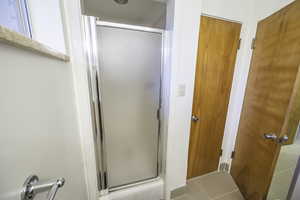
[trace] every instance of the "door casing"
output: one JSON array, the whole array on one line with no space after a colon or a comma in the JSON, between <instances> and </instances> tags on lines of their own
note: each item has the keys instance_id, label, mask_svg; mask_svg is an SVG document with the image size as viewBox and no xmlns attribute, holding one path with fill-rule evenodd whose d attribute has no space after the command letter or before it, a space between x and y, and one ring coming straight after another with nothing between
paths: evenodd
<instances>
[{"instance_id":1,"label":"door casing","mask_svg":"<svg viewBox=\"0 0 300 200\"><path fill-rule=\"evenodd\" d=\"M104 195L110 192L128 188L160 180L162 176L163 166L163 143L165 133L162 127L166 126L163 118L160 118L159 122L158 161L158 176L152 179L142 181L114 188L108 188L107 181L107 168L106 164L103 160L106 154L105 146L105 142L102 129L103 129L102 124L98 122L101 121L101 113L100 104L101 94L99 89L98 84L100 78L99 73L99 65L97 53L99 48L93 44L97 44L96 31L96 26L105 26L147 32L158 33L162 35L161 64L161 76L160 83L161 87L160 92L160 104L161 106L158 114L162 117L162 113L166 112L165 109L168 105L167 98L164 90L161 89L164 87L166 79L164 71L165 49L164 45L165 43L165 31L161 29L139 26L115 23L101 21L94 17L90 17L84 16L85 28L84 32L85 36L85 42L89 44L86 54L88 62L89 68L87 69L91 104L93 128L94 139L95 145L95 151L97 176L97 181L98 189L101 195ZM164 107L162 105L162 101L163 102Z\"/></svg>"},{"instance_id":2,"label":"door casing","mask_svg":"<svg viewBox=\"0 0 300 200\"><path fill-rule=\"evenodd\" d=\"M187 179L195 177L214 171L218 169L222 143L226 119L235 64L240 43L241 23L220 18L203 15L201 18L196 75L193 105L193 116L192 120L189 150L188 173ZM219 98L223 101L218 102Z\"/></svg>"}]
</instances>

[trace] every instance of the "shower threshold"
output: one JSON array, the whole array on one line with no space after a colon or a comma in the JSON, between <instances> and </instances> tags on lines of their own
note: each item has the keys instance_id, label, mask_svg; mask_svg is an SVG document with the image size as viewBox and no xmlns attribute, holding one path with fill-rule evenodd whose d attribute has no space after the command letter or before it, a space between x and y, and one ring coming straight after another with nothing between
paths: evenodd
<instances>
[{"instance_id":1,"label":"shower threshold","mask_svg":"<svg viewBox=\"0 0 300 200\"><path fill-rule=\"evenodd\" d=\"M118 186L114 187L108 189L109 192L113 192L121 190L130 188L142 185L149 183L155 182L160 180L162 179L159 175L158 177L146 179L146 180L139 181L128 184Z\"/></svg>"}]
</instances>

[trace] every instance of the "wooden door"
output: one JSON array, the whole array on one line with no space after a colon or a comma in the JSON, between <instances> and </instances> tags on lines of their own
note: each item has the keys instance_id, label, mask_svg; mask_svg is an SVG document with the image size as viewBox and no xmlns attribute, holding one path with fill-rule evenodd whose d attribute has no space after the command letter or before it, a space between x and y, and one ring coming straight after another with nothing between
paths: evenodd
<instances>
[{"instance_id":1,"label":"wooden door","mask_svg":"<svg viewBox=\"0 0 300 200\"><path fill-rule=\"evenodd\" d=\"M248 200L261 200L266 198L271 181L274 169L281 146L277 141L269 140L265 139L264 134L269 133L274 133L279 138L286 134L284 127L288 108L291 101L300 60L300 1L298 0L269 17L259 22L256 38L255 48L253 54L250 72L240 122L235 151L235 158L233 159L231 173L244 196Z\"/></svg>"},{"instance_id":2,"label":"wooden door","mask_svg":"<svg viewBox=\"0 0 300 200\"><path fill-rule=\"evenodd\" d=\"M188 171L188 178L199 176L217 170L218 167L223 136L231 87L233 76L237 52L240 39L241 24L208 17L202 15L201 20L197 62L195 86L193 106L193 112L194 120L192 120L189 150Z\"/></svg>"},{"instance_id":3,"label":"wooden door","mask_svg":"<svg viewBox=\"0 0 300 200\"><path fill-rule=\"evenodd\" d=\"M288 137L288 141L283 145L287 145L294 144L294 142L296 135L300 122L300 67L299 65L298 72L292 95L287 112L286 113L285 121L282 129L282 133L285 133Z\"/></svg>"}]
</instances>

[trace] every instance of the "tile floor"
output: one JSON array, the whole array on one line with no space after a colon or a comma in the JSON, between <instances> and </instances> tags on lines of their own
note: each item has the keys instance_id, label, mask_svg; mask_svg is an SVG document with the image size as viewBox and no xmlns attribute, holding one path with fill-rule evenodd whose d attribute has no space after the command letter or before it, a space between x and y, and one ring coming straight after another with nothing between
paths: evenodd
<instances>
[{"instance_id":1,"label":"tile floor","mask_svg":"<svg viewBox=\"0 0 300 200\"><path fill-rule=\"evenodd\" d=\"M187 186L186 193L181 196L175 198L174 200L244 200L244 199L239 191L230 174L221 172L216 172L210 174L199 177L188 182Z\"/></svg>"},{"instance_id":2,"label":"tile floor","mask_svg":"<svg viewBox=\"0 0 300 200\"><path fill-rule=\"evenodd\" d=\"M186 193L181 196L175 198L174 200L244 200L243 196L242 196L232 178L229 173L215 172L210 174L202 176L198 178L188 181ZM291 182L300 154L300 127L299 125L298 135L293 145L287 145L282 147L275 170L274 175L268 196L267 200L286 200L289 189Z\"/></svg>"},{"instance_id":3,"label":"tile floor","mask_svg":"<svg viewBox=\"0 0 300 200\"><path fill-rule=\"evenodd\" d=\"M275 170L272 182L270 188L267 200L285 200L287 196L289 189L294 173L300 154L300 123L299 126L294 143L295 144L283 146L280 153Z\"/></svg>"},{"instance_id":4,"label":"tile floor","mask_svg":"<svg viewBox=\"0 0 300 200\"><path fill-rule=\"evenodd\" d=\"M300 144L295 144L291 145L283 146L280 153L275 170L274 175L269 192L267 200L285 200L287 196L289 189L296 167L300 154Z\"/></svg>"}]
</instances>

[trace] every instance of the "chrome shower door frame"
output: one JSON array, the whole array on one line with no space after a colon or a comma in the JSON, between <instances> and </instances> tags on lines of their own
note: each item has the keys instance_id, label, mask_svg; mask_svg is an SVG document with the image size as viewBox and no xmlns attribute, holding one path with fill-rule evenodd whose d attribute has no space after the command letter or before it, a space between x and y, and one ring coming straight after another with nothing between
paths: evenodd
<instances>
[{"instance_id":1,"label":"chrome shower door frame","mask_svg":"<svg viewBox=\"0 0 300 200\"><path fill-rule=\"evenodd\" d=\"M101 161L106 159L105 142L104 135L102 131L103 127L101 117L101 112L102 112L100 107L101 97L98 87L99 83L99 77L98 65L99 67L98 58L97 38L96 31L96 22L95 17L83 16L82 17L84 37L85 49L84 48L87 64L87 78L88 84L91 114L93 132L94 148L96 165L97 183L97 188L101 195L108 193L107 174L107 167L106 162Z\"/></svg>"},{"instance_id":2,"label":"chrome shower door frame","mask_svg":"<svg viewBox=\"0 0 300 200\"><path fill-rule=\"evenodd\" d=\"M94 131L94 138L97 168L98 189L100 192L100 194L106 194L109 192L115 191L151 182L159 180L162 174L162 153L163 149L161 121L161 116L159 117L158 126L158 140L157 173L157 177L152 178L120 186L109 188L107 180L107 163L106 159L107 155L106 149L105 136L103 124L103 115L101 107L101 88L99 83L101 78L99 70L102 66L99 66L99 61L98 54L99 48L97 45L97 37L96 26L100 26L124 29L154 33L158 33L161 34L162 41L161 42L161 54L160 79L159 102L159 112L161 112L162 108L162 95L164 67L164 46L165 34L164 30L147 27L114 23L107 22L101 21L94 17L90 17L84 16L85 31L86 43L87 43L86 50L86 54L89 66L88 71L88 75L89 89L91 102L92 116ZM159 116L162 114L158 113Z\"/></svg>"}]
</instances>

